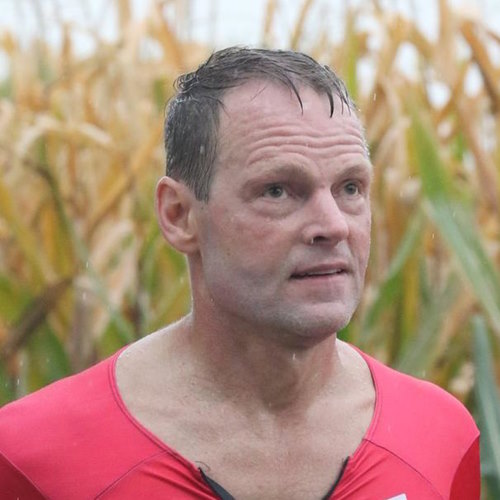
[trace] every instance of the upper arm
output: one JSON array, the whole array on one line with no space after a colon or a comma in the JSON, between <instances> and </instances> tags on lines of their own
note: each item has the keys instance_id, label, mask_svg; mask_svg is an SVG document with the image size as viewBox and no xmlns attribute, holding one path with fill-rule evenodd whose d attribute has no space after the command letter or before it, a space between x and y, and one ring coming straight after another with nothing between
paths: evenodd
<instances>
[{"instance_id":1,"label":"upper arm","mask_svg":"<svg viewBox=\"0 0 500 500\"><path fill-rule=\"evenodd\" d=\"M10 462L5 456L0 453L0 483L2 494L2 499L7 500L41 500L45 498L35 486L27 479L25 475Z\"/></svg>"},{"instance_id":2,"label":"upper arm","mask_svg":"<svg viewBox=\"0 0 500 500\"><path fill-rule=\"evenodd\" d=\"M479 443L479 436L477 436L463 457L455 474L452 485L450 495L450 500L474 500L480 498L480 466Z\"/></svg>"}]
</instances>

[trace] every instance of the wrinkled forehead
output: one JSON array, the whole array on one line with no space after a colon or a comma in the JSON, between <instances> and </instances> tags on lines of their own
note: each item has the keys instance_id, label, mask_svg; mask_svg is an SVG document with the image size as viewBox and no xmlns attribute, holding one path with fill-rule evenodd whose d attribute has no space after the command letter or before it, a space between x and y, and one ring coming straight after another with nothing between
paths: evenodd
<instances>
[{"instance_id":1,"label":"wrinkled forehead","mask_svg":"<svg viewBox=\"0 0 500 500\"><path fill-rule=\"evenodd\" d=\"M282 84L264 80L251 80L243 85L229 90L224 97L219 119L218 144L218 155L243 147L253 138L257 140L262 139L258 130L278 130L286 127L298 134L302 130L307 131L311 134L326 136L333 134L346 133L356 136L359 141L365 143L363 128L355 112L334 93L334 111L332 116L329 98L326 94L304 85L297 87L300 98L300 102L293 90Z\"/></svg>"},{"instance_id":2,"label":"wrinkled forehead","mask_svg":"<svg viewBox=\"0 0 500 500\"><path fill-rule=\"evenodd\" d=\"M279 82L263 79L252 79L242 85L228 90L223 97L223 107L222 116L232 117L239 112L249 112L278 114L279 113L295 116L304 116L311 108L312 101L321 101L324 112L324 117L330 117L330 101L328 95L324 92L319 92L309 86L301 84L296 85L299 96L296 95L293 89ZM342 102L339 96L332 90L334 105L334 114L344 113L354 115L354 111L349 108L346 103Z\"/></svg>"}]
</instances>

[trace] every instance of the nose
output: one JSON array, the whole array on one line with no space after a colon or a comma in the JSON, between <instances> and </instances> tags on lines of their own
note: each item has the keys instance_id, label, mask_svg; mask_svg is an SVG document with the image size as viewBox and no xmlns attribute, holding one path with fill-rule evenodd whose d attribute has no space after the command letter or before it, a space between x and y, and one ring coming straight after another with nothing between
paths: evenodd
<instances>
[{"instance_id":1,"label":"nose","mask_svg":"<svg viewBox=\"0 0 500 500\"><path fill-rule=\"evenodd\" d=\"M303 232L304 240L306 244L322 243L335 245L339 242L347 239L349 232L349 227L346 215L339 207L333 195L328 189L317 193L309 200L307 210L307 218Z\"/></svg>"}]
</instances>

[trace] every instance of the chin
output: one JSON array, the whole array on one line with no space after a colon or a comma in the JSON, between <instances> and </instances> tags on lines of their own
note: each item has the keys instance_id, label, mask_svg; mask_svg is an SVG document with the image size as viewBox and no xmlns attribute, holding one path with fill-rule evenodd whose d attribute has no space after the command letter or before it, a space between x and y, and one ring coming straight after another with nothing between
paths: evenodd
<instances>
[{"instance_id":1,"label":"chin","mask_svg":"<svg viewBox=\"0 0 500 500\"><path fill-rule=\"evenodd\" d=\"M320 319L316 318L306 324L302 334L303 335L310 338L323 339L335 334L342 329L349 323L350 317L344 318L334 317L336 318L328 318Z\"/></svg>"},{"instance_id":2,"label":"chin","mask_svg":"<svg viewBox=\"0 0 500 500\"><path fill-rule=\"evenodd\" d=\"M288 338L292 337L299 344L303 347L311 347L331 337L346 326L349 322L355 309L339 311L331 307L322 310L302 311L295 310L293 314L286 317L277 318L275 324L271 326L272 329L282 331Z\"/></svg>"}]
</instances>

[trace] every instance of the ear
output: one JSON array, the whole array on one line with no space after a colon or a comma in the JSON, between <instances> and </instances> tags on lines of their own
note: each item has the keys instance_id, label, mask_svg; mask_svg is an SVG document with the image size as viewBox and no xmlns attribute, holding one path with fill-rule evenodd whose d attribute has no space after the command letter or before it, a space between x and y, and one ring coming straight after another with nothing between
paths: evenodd
<instances>
[{"instance_id":1,"label":"ear","mask_svg":"<svg viewBox=\"0 0 500 500\"><path fill-rule=\"evenodd\" d=\"M184 184L169 177L163 176L158 183L156 191L156 212L160 228L166 240L177 250L185 254L193 253L197 248L197 236L193 205L195 201L194 193Z\"/></svg>"}]
</instances>

